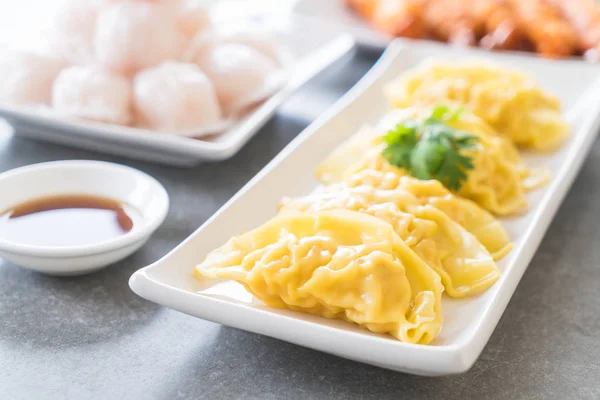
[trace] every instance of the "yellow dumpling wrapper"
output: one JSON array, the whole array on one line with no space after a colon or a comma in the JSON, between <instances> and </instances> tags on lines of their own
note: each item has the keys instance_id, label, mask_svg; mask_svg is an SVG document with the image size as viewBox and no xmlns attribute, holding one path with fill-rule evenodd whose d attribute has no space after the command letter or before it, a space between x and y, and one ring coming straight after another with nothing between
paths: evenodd
<instances>
[{"instance_id":1,"label":"yellow dumpling wrapper","mask_svg":"<svg viewBox=\"0 0 600 400\"><path fill-rule=\"evenodd\" d=\"M329 211L311 214L292 212L281 214L257 229L232 238L223 246L210 253L203 262L195 267L195 273L200 277L231 279L240 283L251 293L268 306L288 309L353 322L376 333L388 333L404 342L426 344L432 341L440 331L442 322L441 305L442 287L439 276L406 245L388 224L372 216L350 211Z\"/></svg>"},{"instance_id":2,"label":"yellow dumpling wrapper","mask_svg":"<svg viewBox=\"0 0 600 400\"><path fill-rule=\"evenodd\" d=\"M319 167L317 175L323 183L344 182L352 187L366 185L387 190L401 189L410 193L416 197L421 204L429 204L439 209L477 238L480 243L490 252L496 261L504 257L513 246L507 233L501 224L495 217L475 203L469 200L454 195L438 181L432 180L424 181L397 173L397 169L390 166L386 163L380 168L371 169L367 168L352 174L338 174L336 168L340 164L336 164L329 170L327 162Z\"/></svg>"},{"instance_id":3,"label":"yellow dumpling wrapper","mask_svg":"<svg viewBox=\"0 0 600 400\"><path fill-rule=\"evenodd\" d=\"M369 214L389 223L408 246L439 274L446 291L452 297L462 297L479 293L489 288L500 277L500 272L490 254L482 244L470 233L451 219L448 215L431 205L422 205L416 197L402 189L387 190L365 185L352 187L342 183L319 188L310 195L294 199L284 199L280 212L294 211L309 212L318 212L330 210L343 209Z\"/></svg>"},{"instance_id":4,"label":"yellow dumpling wrapper","mask_svg":"<svg viewBox=\"0 0 600 400\"><path fill-rule=\"evenodd\" d=\"M475 149L464 151L464 154L473 158L474 168L466 172L468 177L457 194L474 201L486 209L498 215L506 215L525 211L527 207L525 191L530 188L525 186L523 182L536 181L531 177L539 173L528 169L521 161L518 151L510 141L495 134L494 130L473 114L466 112L456 121L447 124L479 138ZM316 172L319 179L325 183L347 180L347 177L365 169L372 169L404 175L408 172L389 164L381 154L385 146L382 136L390 129L407 118L422 118L429 113L429 108L419 109L412 108L392 111L384 118L376 129L364 128L332 152L330 156L318 167Z\"/></svg>"},{"instance_id":5,"label":"yellow dumpling wrapper","mask_svg":"<svg viewBox=\"0 0 600 400\"><path fill-rule=\"evenodd\" d=\"M508 138L516 145L540 150L554 150L568 135L569 127L562 117L560 103L556 97L543 91L534 78L526 74L492 63L472 60L467 63L451 62L430 62L402 74L385 88L386 97L394 107L403 108L418 105L431 105L446 102L456 102L462 104L489 124L502 135Z\"/></svg>"},{"instance_id":6,"label":"yellow dumpling wrapper","mask_svg":"<svg viewBox=\"0 0 600 400\"><path fill-rule=\"evenodd\" d=\"M385 184L408 191L414 195L424 204L430 204L443 212L477 238L480 243L490 252L496 261L501 259L512 249L513 245L506 231L498 219L472 201L451 194L440 182L434 180L422 181L405 175L396 179L388 179ZM353 184L357 184L364 179L372 183L380 180L376 178L378 173L373 174L366 170L364 174L358 174L350 179Z\"/></svg>"}]
</instances>

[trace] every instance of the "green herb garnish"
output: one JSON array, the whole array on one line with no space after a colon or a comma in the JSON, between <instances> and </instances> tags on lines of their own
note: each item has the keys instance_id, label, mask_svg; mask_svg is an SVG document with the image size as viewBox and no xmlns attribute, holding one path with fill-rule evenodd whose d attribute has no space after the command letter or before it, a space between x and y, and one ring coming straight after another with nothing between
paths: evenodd
<instances>
[{"instance_id":1,"label":"green herb garnish","mask_svg":"<svg viewBox=\"0 0 600 400\"><path fill-rule=\"evenodd\" d=\"M445 106L436 106L429 117L421 121L410 119L405 120L400 123L383 137L386 146L382 153L388 162L393 165L406 170L414 177L425 180L434 179L439 181L451 190L458 191L467 177L466 171L474 168L472 157L462 154L463 150L474 149L478 138L460 130L454 128L446 123L459 119L463 109L452 110Z\"/></svg>"}]
</instances>

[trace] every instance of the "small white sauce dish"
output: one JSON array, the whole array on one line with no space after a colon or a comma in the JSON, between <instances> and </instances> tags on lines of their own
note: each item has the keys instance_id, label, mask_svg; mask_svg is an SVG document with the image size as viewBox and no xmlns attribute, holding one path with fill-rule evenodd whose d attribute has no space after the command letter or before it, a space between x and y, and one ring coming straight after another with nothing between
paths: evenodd
<instances>
[{"instance_id":1,"label":"small white sauce dish","mask_svg":"<svg viewBox=\"0 0 600 400\"><path fill-rule=\"evenodd\" d=\"M60 161L36 164L15 169L0 174L0 213L23 202L42 197L74 194L106 197L132 206L141 214L139 222L128 232L120 236L94 244L63 247L41 246L12 242L0 238L0 256L18 265L47 274L67 276L87 274L114 263L130 255L143 246L153 233L163 222L168 212L169 200L166 190L156 179L138 170L118 164L94 161Z\"/></svg>"}]
</instances>

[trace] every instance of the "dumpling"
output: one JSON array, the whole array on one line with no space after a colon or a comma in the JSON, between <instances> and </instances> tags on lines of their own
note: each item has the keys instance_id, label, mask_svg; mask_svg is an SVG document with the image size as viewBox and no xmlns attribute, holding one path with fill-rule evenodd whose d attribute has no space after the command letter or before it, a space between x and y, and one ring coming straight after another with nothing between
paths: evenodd
<instances>
[{"instance_id":1,"label":"dumpling","mask_svg":"<svg viewBox=\"0 0 600 400\"><path fill-rule=\"evenodd\" d=\"M4 104L21 105L48 105L51 103L52 91L52 86L56 77L65 65L62 60L51 58L45 56L14 51L5 50L0 53L0 103Z\"/></svg>"},{"instance_id":2,"label":"dumpling","mask_svg":"<svg viewBox=\"0 0 600 400\"><path fill-rule=\"evenodd\" d=\"M464 154L472 158L474 168L466 172L467 178L456 193L462 196L471 199L486 209L498 215L507 215L524 211L527 206L525 191L530 188L524 184L529 178L536 183L538 171L528 169L521 161L517 150L508 139L495 134L494 130L474 115L464 111L456 121L446 121L447 125L466 132L478 138L474 148L464 151ZM363 169L377 169L402 175L408 174L406 170L390 165L382 155L385 145L383 136L390 128L407 119L407 115L412 115L415 120L424 121L431 111L430 107L421 109L406 109L394 111L384 118L376 129L364 129L339 147L317 170L317 175L326 182L344 175L351 175Z\"/></svg>"},{"instance_id":3,"label":"dumpling","mask_svg":"<svg viewBox=\"0 0 600 400\"><path fill-rule=\"evenodd\" d=\"M129 79L116 73L103 70L95 66L73 66L63 70L54 82L52 94L52 104L54 109L61 114L103 122L124 125L130 124L132 117L132 86Z\"/></svg>"},{"instance_id":4,"label":"dumpling","mask_svg":"<svg viewBox=\"0 0 600 400\"><path fill-rule=\"evenodd\" d=\"M156 67L144 70L137 74L134 79L134 103L139 125L162 131L173 131L202 128L221 121L221 112L213 85L206 75L197 65L168 61Z\"/></svg>"},{"instance_id":5,"label":"dumpling","mask_svg":"<svg viewBox=\"0 0 600 400\"><path fill-rule=\"evenodd\" d=\"M144 2L123 2L105 7L99 14L97 24L94 43L98 61L105 67L122 72L130 73L140 69L154 66L168 59L173 59L180 55L184 41L177 27L176 20L176 14L160 3Z\"/></svg>"},{"instance_id":6,"label":"dumpling","mask_svg":"<svg viewBox=\"0 0 600 400\"><path fill-rule=\"evenodd\" d=\"M201 32L195 36L191 44L186 53L186 59L192 60L201 58L212 47L219 44L240 44L252 48L266 57L279 66L283 63L285 54L284 48L273 38L273 34L264 29L248 25L244 26L225 26L218 29L212 29Z\"/></svg>"},{"instance_id":7,"label":"dumpling","mask_svg":"<svg viewBox=\"0 0 600 400\"><path fill-rule=\"evenodd\" d=\"M194 60L209 77L214 84L218 98L225 115L233 116L241 112L246 107L271 95L281 84L277 66L268 58L250 47L237 44L218 44L211 47L204 53Z\"/></svg>"},{"instance_id":8,"label":"dumpling","mask_svg":"<svg viewBox=\"0 0 600 400\"><path fill-rule=\"evenodd\" d=\"M478 137L477 148L466 153L472 156L474 161L474 168L468 172L468 178L457 193L462 196L472 200L486 209L498 215L506 215L518 213L526 210L527 204L525 192L543 185L547 176L546 172L528 168L521 160L518 150L508 138L498 135L496 131L480 118L469 112L462 112L460 118L446 122L449 126ZM388 114L389 120L382 123L391 124L399 122L395 112ZM404 113L398 113L399 118L404 118ZM385 129L384 125L378 129Z\"/></svg>"},{"instance_id":9,"label":"dumpling","mask_svg":"<svg viewBox=\"0 0 600 400\"><path fill-rule=\"evenodd\" d=\"M349 211L329 211L310 214L293 212L282 214L256 229L231 239L222 247L211 252L202 263L195 267L195 273L200 277L231 279L243 284L247 290L268 306L295 310L330 318L340 319L355 323L377 333L387 333L404 342L427 344L436 337L441 327L442 320L440 300L443 288L438 275L410 250L388 224L371 216Z\"/></svg>"},{"instance_id":10,"label":"dumpling","mask_svg":"<svg viewBox=\"0 0 600 400\"><path fill-rule=\"evenodd\" d=\"M54 19L51 42L53 49L57 55L72 63L79 64L85 64L92 63L95 59L94 42L94 38L98 14L103 3L103 0L63 0L56 7L57 13Z\"/></svg>"},{"instance_id":11,"label":"dumpling","mask_svg":"<svg viewBox=\"0 0 600 400\"><path fill-rule=\"evenodd\" d=\"M492 257L486 249L476 238L438 209L431 205L422 205L417 198L409 192L402 189L385 190L366 185L352 187L345 184L336 184L319 188L310 195L294 199L283 199L281 211L286 212L290 210L306 212L315 212L344 209L363 213L377 217L389 223L404 242L441 276L442 282L448 294L453 297L462 297L482 292L491 286L499 278L500 273Z\"/></svg>"},{"instance_id":12,"label":"dumpling","mask_svg":"<svg viewBox=\"0 0 600 400\"><path fill-rule=\"evenodd\" d=\"M402 108L420 104L434 104L445 101L455 101L463 104L497 131L511 140L517 145L542 150L554 149L564 140L570 129L561 116L559 102L556 97L544 92L534 78L523 73L488 62L470 62L466 63L452 62L429 62L411 71L404 73L386 87L385 92L390 102L396 107Z\"/></svg>"},{"instance_id":13,"label":"dumpling","mask_svg":"<svg viewBox=\"0 0 600 400\"><path fill-rule=\"evenodd\" d=\"M472 201L454 195L437 180L420 180L407 176L398 174L393 171L383 171L379 169L365 169L344 177L345 183L352 187L365 185L388 190L401 190L406 191L416 197L420 204L429 204L442 211L474 236L491 254L496 261L501 259L511 250L513 246L507 233L500 222L489 213Z\"/></svg>"},{"instance_id":14,"label":"dumpling","mask_svg":"<svg viewBox=\"0 0 600 400\"><path fill-rule=\"evenodd\" d=\"M243 27L238 29L223 33L222 40L227 43L235 43L244 45L252 48L270 59L277 64L281 64L282 60L283 50L273 38L272 34L271 34L265 30L247 27Z\"/></svg>"},{"instance_id":15,"label":"dumpling","mask_svg":"<svg viewBox=\"0 0 600 400\"><path fill-rule=\"evenodd\" d=\"M191 39L199 32L208 28L211 24L210 17L206 2L205 0L179 0L177 20L178 28Z\"/></svg>"}]
</instances>

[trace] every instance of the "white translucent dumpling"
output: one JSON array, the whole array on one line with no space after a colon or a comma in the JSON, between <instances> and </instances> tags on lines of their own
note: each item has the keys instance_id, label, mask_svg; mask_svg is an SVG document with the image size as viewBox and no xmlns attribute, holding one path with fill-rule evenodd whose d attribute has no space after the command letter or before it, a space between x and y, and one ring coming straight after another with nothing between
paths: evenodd
<instances>
[{"instance_id":1,"label":"white translucent dumpling","mask_svg":"<svg viewBox=\"0 0 600 400\"><path fill-rule=\"evenodd\" d=\"M204 30L210 26L210 19L206 1L198 0L179 0L178 21L178 27L183 33L191 38L192 37L199 32Z\"/></svg>"},{"instance_id":2,"label":"white translucent dumpling","mask_svg":"<svg viewBox=\"0 0 600 400\"><path fill-rule=\"evenodd\" d=\"M223 41L227 43L237 43L245 45L254 49L277 63L281 63L282 50L271 34L264 30L253 28L243 28L223 33Z\"/></svg>"},{"instance_id":3,"label":"white translucent dumpling","mask_svg":"<svg viewBox=\"0 0 600 400\"><path fill-rule=\"evenodd\" d=\"M51 45L57 56L61 57L72 63L89 63L94 61L94 37L98 13L102 4L102 0L63 0L57 6L53 26L51 33Z\"/></svg>"},{"instance_id":4,"label":"white translucent dumpling","mask_svg":"<svg viewBox=\"0 0 600 400\"><path fill-rule=\"evenodd\" d=\"M192 59L201 57L213 46L219 44L240 44L252 48L270 59L278 65L281 65L285 54L283 47L274 39L272 34L265 30L256 27L248 26L240 27L227 27L217 30L210 30L202 31L196 35L186 51L186 59Z\"/></svg>"},{"instance_id":5,"label":"white translucent dumpling","mask_svg":"<svg viewBox=\"0 0 600 400\"><path fill-rule=\"evenodd\" d=\"M18 105L31 105L40 104L49 105L51 101L52 86L56 77L65 65L62 60L51 58L44 56L7 50L0 53L0 103Z\"/></svg>"},{"instance_id":6,"label":"white translucent dumpling","mask_svg":"<svg viewBox=\"0 0 600 400\"><path fill-rule=\"evenodd\" d=\"M182 37L177 28L176 19L176 14L162 3L146 2L123 2L108 6L101 11L98 17L95 35L95 47L98 61L106 67L123 72L131 72L156 65L167 59L174 58L180 54L183 43Z\"/></svg>"},{"instance_id":7,"label":"white translucent dumpling","mask_svg":"<svg viewBox=\"0 0 600 400\"><path fill-rule=\"evenodd\" d=\"M278 84L276 73L278 69L275 63L270 59L252 48L237 44L219 44L212 46L195 60L200 67L209 77L214 84L219 101L226 115L232 115L249 105L272 93Z\"/></svg>"},{"instance_id":8,"label":"white translucent dumpling","mask_svg":"<svg viewBox=\"0 0 600 400\"><path fill-rule=\"evenodd\" d=\"M152 129L162 131L176 131L202 128L219 123L221 119L221 112L213 85L207 76L197 65L171 61L167 61L156 67L144 70L137 74L134 79L134 102L139 125Z\"/></svg>"},{"instance_id":9,"label":"white translucent dumpling","mask_svg":"<svg viewBox=\"0 0 600 400\"><path fill-rule=\"evenodd\" d=\"M97 121L123 125L130 124L132 117L132 86L130 80L122 75L93 66L73 66L63 70L54 82L52 97L53 108L61 114Z\"/></svg>"}]
</instances>

